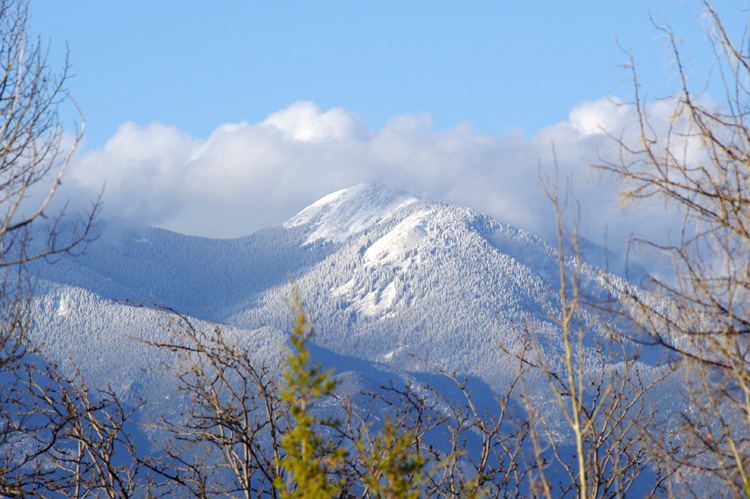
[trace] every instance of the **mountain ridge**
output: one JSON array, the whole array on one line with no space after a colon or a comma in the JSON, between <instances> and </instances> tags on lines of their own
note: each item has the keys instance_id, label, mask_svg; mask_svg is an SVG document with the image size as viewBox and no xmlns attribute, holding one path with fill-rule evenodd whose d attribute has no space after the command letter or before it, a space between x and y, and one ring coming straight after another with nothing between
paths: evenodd
<instances>
[{"instance_id":1,"label":"mountain ridge","mask_svg":"<svg viewBox=\"0 0 750 499\"><path fill-rule=\"evenodd\" d=\"M222 240L185 236L164 230L104 222L96 240L81 257L64 259L55 265L36 263L29 270L38 279L52 283L49 293L64 293L67 286L83 289L103 300L164 304L199 321L211 321L239 331L267 331L280 344L284 342L290 316L286 304L289 276L296 280L309 311L318 320L316 342L331 352L385 365L395 372L425 369L413 355L466 374L492 381L509 375L496 343L514 341L512 328L530 321L539 329L553 331L554 295L559 282L558 250L532 234L467 208L421 200L381 184L362 184L330 194L300 212L285 223L238 239ZM79 323L62 334L75 335L87 327ZM57 334L51 329L39 333L47 343ZM589 282L597 277L599 271L585 266ZM70 291L74 301L85 295ZM154 322L142 318L142 328ZM95 310L83 314L95 317Z\"/></svg>"},{"instance_id":2,"label":"mountain ridge","mask_svg":"<svg viewBox=\"0 0 750 499\"><path fill-rule=\"evenodd\" d=\"M67 368L76 367L91 387L111 386L125 401L148 400L136 417L141 421L181 418L190 395L179 390L173 372L165 371L163 365L179 363L176 352L151 345L171 339L170 321L175 318L210 336L220 330L229 345L238 345L254 365L279 370L287 351L292 312L288 305L292 279L314 324L315 334L309 345L314 361L334 370L340 395L367 403L367 395L385 386L405 387L444 398L447 405L466 402L455 380L467 380L466 388L487 414L498 414L500 398L518 378L520 366L513 354L529 348L551 368L563 373L564 339L557 318L561 315L559 250L539 237L468 208L421 200L379 184L361 184L324 197L283 224L241 238L220 240L187 236L159 229L105 221L84 254L51 265L39 260L26 267L37 283L32 305L33 335L47 357ZM503 405L522 419L529 400L563 455L573 456L573 433L561 410L547 377L533 369L524 373L523 385ZM588 331L581 354L585 379L600 380L617 372L616 351L610 359L600 350L611 338L606 318L583 306L579 317ZM566 255L561 269L568 275L579 275L583 291L609 300L624 288L643 293L626 280L578 261L575 255ZM628 365L643 386L662 377L659 354L620 339L627 353L644 351ZM651 390L645 403L660 407L681 407L678 384L666 382ZM585 397L598 397L597 386L583 387ZM163 304L173 310L160 309L151 303Z\"/></svg>"}]
</instances>

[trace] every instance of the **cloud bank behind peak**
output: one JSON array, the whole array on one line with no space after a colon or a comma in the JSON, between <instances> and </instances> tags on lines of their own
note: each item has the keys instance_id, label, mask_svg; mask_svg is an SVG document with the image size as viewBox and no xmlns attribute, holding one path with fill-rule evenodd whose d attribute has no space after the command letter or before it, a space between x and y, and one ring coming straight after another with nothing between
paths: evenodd
<instances>
[{"instance_id":1,"label":"cloud bank behind peak","mask_svg":"<svg viewBox=\"0 0 750 499\"><path fill-rule=\"evenodd\" d=\"M607 98L583 103L571 111L569 120L546 128L530 138L519 132L500 136L477 135L466 123L444 131L434 131L429 114L393 116L382 129L372 130L361 117L343 108L324 110L311 101L298 101L257 123L244 122L221 125L205 140L189 136L176 128L156 123L145 126L125 122L103 148L78 154L65 181L68 199L91 199L105 184L103 217L125 218L187 234L222 238L242 236L268 226L280 224L322 196L359 183L381 182L427 199L468 206L548 238L553 234L552 208L541 187L538 175L554 177L556 164L560 180L573 174L575 194L582 202L584 235L601 244L607 225L610 243L625 239L635 227L644 228L641 219L649 218L649 231L663 232L664 228L652 213L622 215L617 208L617 186L593 181L589 165L613 145L603 132L624 129L632 118L628 109L616 100Z\"/></svg>"}]
</instances>

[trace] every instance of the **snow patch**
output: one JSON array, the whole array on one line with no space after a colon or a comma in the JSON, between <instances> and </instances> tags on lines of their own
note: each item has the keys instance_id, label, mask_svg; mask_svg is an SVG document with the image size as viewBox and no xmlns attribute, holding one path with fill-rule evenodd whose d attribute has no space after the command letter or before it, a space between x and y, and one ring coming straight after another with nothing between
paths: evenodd
<instances>
[{"instance_id":1,"label":"snow patch","mask_svg":"<svg viewBox=\"0 0 750 499\"><path fill-rule=\"evenodd\" d=\"M393 360L394 355L399 353L403 350L403 346L398 347L398 348L387 353L382 356L381 360L385 362L389 362Z\"/></svg>"},{"instance_id":2,"label":"snow patch","mask_svg":"<svg viewBox=\"0 0 750 499\"><path fill-rule=\"evenodd\" d=\"M353 294L355 290L355 282L353 278L344 284L333 290L333 296L338 297L349 295Z\"/></svg>"},{"instance_id":3,"label":"snow patch","mask_svg":"<svg viewBox=\"0 0 750 499\"><path fill-rule=\"evenodd\" d=\"M311 221L318 215L327 208L333 209L341 205L346 200L354 196L367 186L367 184L359 184L352 187L334 192L325 196L306 208L283 224L285 228L290 228L305 224Z\"/></svg>"},{"instance_id":4,"label":"snow patch","mask_svg":"<svg viewBox=\"0 0 750 499\"><path fill-rule=\"evenodd\" d=\"M416 202L417 199L387 188L377 184L360 184L353 187L335 192L326 196L300 212L285 223L283 227L290 228L308 224L312 224L315 229L308 237L304 244L308 244L321 240L340 243L353 235L363 231L387 219L401 209Z\"/></svg>"},{"instance_id":5,"label":"snow patch","mask_svg":"<svg viewBox=\"0 0 750 499\"><path fill-rule=\"evenodd\" d=\"M62 317L67 317L69 310L69 305L67 296L61 296L59 300L57 308L56 315Z\"/></svg>"},{"instance_id":6,"label":"snow patch","mask_svg":"<svg viewBox=\"0 0 750 499\"><path fill-rule=\"evenodd\" d=\"M354 304L355 308L362 314L369 317L381 316L394 305L397 297L397 291L394 283L390 282L382 291L373 291L367 294L361 299Z\"/></svg>"},{"instance_id":7,"label":"snow patch","mask_svg":"<svg viewBox=\"0 0 750 499\"><path fill-rule=\"evenodd\" d=\"M384 288L367 291L363 285L357 285L356 279L352 279L332 291L333 296L342 298L350 303L352 308L360 314L369 317L385 317L387 312L394 308L398 300L399 294L395 283L391 282Z\"/></svg>"},{"instance_id":8,"label":"snow patch","mask_svg":"<svg viewBox=\"0 0 750 499\"><path fill-rule=\"evenodd\" d=\"M427 224L427 218L432 212L428 210L407 217L392 230L372 244L367 250L364 255L365 264L371 266L398 262L403 261L407 253L415 249L428 237Z\"/></svg>"}]
</instances>

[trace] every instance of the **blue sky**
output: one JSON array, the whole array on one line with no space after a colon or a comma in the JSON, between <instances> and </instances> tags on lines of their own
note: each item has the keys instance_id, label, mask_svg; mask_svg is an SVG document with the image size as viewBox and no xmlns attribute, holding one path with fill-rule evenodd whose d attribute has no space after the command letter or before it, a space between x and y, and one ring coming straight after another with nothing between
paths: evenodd
<instances>
[{"instance_id":1,"label":"blue sky","mask_svg":"<svg viewBox=\"0 0 750 499\"><path fill-rule=\"evenodd\" d=\"M649 20L667 21L682 38L681 49L690 56L689 73L702 86L712 62L699 2L683 0L479 1L266 2L238 1L126 2L31 0L32 31L51 43L51 62L60 61L67 45L74 75L67 86L87 119L86 143L79 153L71 181L84 191L106 182L105 212L188 233L223 237L236 236L283 220L327 192L360 181L393 181L395 186L444 201L467 204L527 228L544 232L541 212L528 207L538 202L537 164L549 164L551 143L562 152L565 171L584 170L599 144L585 133L571 136L562 126L580 131L593 125L590 121L619 115L601 99L632 97L629 74L619 66L628 59L617 43L634 54L644 86L653 96L667 96L676 84L666 42ZM741 33L747 22L749 1L722 0L720 10L732 33ZM225 180L208 189L207 170ZM598 235L606 222L603 215L590 223ZM269 126L284 132L274 139L264 132ZM326 145L317 140L322 127L328 130ZM172 191L189 192L180 199Z\"/></svg>"},{"instance_id":2,"label":"blue sky","mask_svg":"<svg viewBox=\"0 0 750 499\"><path fill-rule=\"evenodd\" d=\"M610 95L628 96L632 90L621 82L628 76L617 66L626 60L616 40L634 53L652 90L666 93L669 72L666 48L648 19L649 7L655 20L668 19L688 42L703 43L699 4L691 1L545 1L317 2L199 1L159 2L138 0L125 2L34 0L32 4L32 28L52 44L56 61L67 42L75 75L68 86L87 117L89 147L101 147L123 122L132 121L141 125L156 122L175 126L194 136L206 137L218 126L226 122L257 121L297 100L312 100L325 109L341 106L363 117L376 130L393 115L428 112L439 130L467 121L478 133L499 134L520 127L527 135L563 120L577 103ZM748 7L748 3L723 0L723 8L731 12L728 3Z\"/></svg>"}]
</instances>

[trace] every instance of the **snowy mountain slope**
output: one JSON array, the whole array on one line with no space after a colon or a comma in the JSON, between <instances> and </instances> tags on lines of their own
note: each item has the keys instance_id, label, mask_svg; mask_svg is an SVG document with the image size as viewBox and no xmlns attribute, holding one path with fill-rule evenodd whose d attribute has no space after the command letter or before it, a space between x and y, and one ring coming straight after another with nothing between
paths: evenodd
<instances>
[{"instance_id":1,"label":"snowy mountain slope","mask_svg":"<svg viewBox=\"0 0 750 499\"><path fill-rule=\"evenodd\" d=\"M67 258L51 265L39 260L27 268L35 278L34 333L47 355L67 365L72 360L94 386L113 385L126 400L148 397L143 419L159 414L178 415L187 395L177 391L174 378L155 369L170 355L136 340L164 338L159 317L150 310L122 302L162 303L190 317L196 327L209 330L217 322L230 338L248 346L257 362L275 366L283 357L291 315L286 302L291 290L288 277L294 278L316 327L312 358L336 370L340 390L354 396L360 391L374 391L393 380L395 386L428 384L449 400L460 400L455 384L422 361L470 379L470 390L480 405L494 411L495 393L503 393L518 368L499 346L512 350L519 345L518 336L531 331L552 366L562 348L561 334L551 317L560 310L558 249L529 233L466 208L424 201L377 184L356 186L326 196L283 224L236 240L211 240L109 221L98 227L98 237L81 257ZM543 375L525 377L527 396L537 402L557 443L570 444L572 435ZM584 264L582 282L587 291L607 295L609 291L631 285L623 279ZM655 407L680 406L676 384L664 383L655 389L647 402ZM647 352L640 356L639 375L643 384L659 375L654 356ZM589 354L587 367L597 374L605 358ZM587 345L603 339L592 313L593 333ZM599 255L604 250L584 241L584 252ZM568 256L566 269L574 271L577 262ZM605 255L598 262L616 260Z\"/></svg>"},{"instance_id":2,"label":"snowy mountain slope","mask_svg":"<svg viewBox=\"0 0 750 499\"><path fill-rule=\"evenodd\" d=\"M81 288L44 281L37 281L37 297L34 304L34 334L45 355L61 363L64 369L78 368L92 387L110 386L118 392L123 402L133 405L139 398L149 401L139 412L138 420L153 421L159 417L177 418L187 402L188 394L178 390L176 380L172 373L163 370L163 364L177 364L177 354L151 346L140 340L167 341L171 334L162 328L166 322L163 316L151 309L108 300ZM457 390L450 381L431 373L406 375L403 371L394 371L381 363L366 361L359 357L342 355L313 343L311 347L313 358L326 369L334 369L338 384L337 393L350 395L355 401L360 393L372 392L393 380L396 387L409 383L439 385L446 394ZM224 336L228 342L236 341L248 347L255 366L278 366L286 354L288 330L265 327L251 330L222 325ZM474 379L472 385L488 404L492 402L491 389L482 380ZM191 319L194 328L211 331L214 325L198 319Z\"/></svg>"},{"instance_id":3,"label":"snowy mountain slope","mask_svg":"<svg viewBox=\"0 0 750 499\"><path fill-rule=\"evenodd\" d=\"M52 265L43 262L35 262L28 268L34 276L53 282L87 289L103 297L145 303L159 303L196 317L208 320L221 320L222 316L235 305L251 303L254 296L271 286L288 282L288 273L317 261L331 249L325 245L302 246L305 235L301 230L278 227L264 230L244 238L229 240L217 240L186 236L159 229L107 222L97 228L97 237L80 257L67 257Z\"/></svg>"},{"instance_id":4,"label":"snowy mountain slope","mask_svg":"<svg viewBox=\"0 0 750 499\"><path fill-rule=\"evenodd\" d=\"M138 339L164 340L170 335L160 326L167 322L152 310L107 299L81 288L38 280L33 313L35 338L46 356L61 363L66 368L74 364L92 385L102 387L110 385L127 400L139 397L149 399L148 410L155 413L168 414L179 409L174 401L179 396L173 376L160 370L161 363L175 356L148 345ZM274 364L281 360L283 352L280 347L287 337L284 331L265 328L249 331L223 326L228 338L239 338L255 352L259 364L263 362ZM194 327L210 330L211 325L198 319L193 319Z\"/></svg>"},{"instance_id":5,"label":"snowy mountain slope","mask_svg":"<svg viewBox=\"0 0 750 499\"><path fill-rule=\"evenodd\" d=\"M212 240L112 222L102 224L97 238L81 257L67 258L52 266L40 261L29 268L42 282L40 297L39 334L51 345L62 345L54 351L63 359L82 344L82 338L99 338L109 326L111 341L98 347L103 353L125 341L128 331L154 331L155 321L139 316L145 311L106 300L111 299L162 303L194 318L219 322L238 331L273 330L278 345L289 325L288 296L290 275L298 282L305 303L316 320L316 343L333 354L353 357L379 365L395 374L425 368L413 355L464 374L474 375L497 387L510 374L497 343L512 347L519 327L532 326L549 339L549 349L557 349L556 330L550 319L557 305L556 290L559 285L557 250L531 234L465 208L419 200L379 184L363 184L328 195L293 217L286 224L234 240ZM61 329L53 318L74 317L76 323ZM598 280L598 271L586 266L588 284ZM115 364L125 366L143 356L139 354L128 360L118 359ZM102 374L92 362L91 372ZM128 322L135 313L137 324ZM608 279L625 284L613 275Z\"/></svg>"},{"instance_id":6,"label":"snowy mountain slope","mask_svg":"<svg viewBox=\"0 0 750 499\"><path fill-rule=\"evenodd\" d=\"M556 290L559 285L557 250L530 234L465 208L414 200L397 205L386 213L382 205L372 207L372 198L381 199L368 193L364 196L352 195L347 198L346 212L379 212L373 223L351 234L337 250L295 276L308 306L318 321L317 343L333 351L383 363L395 370L420 370L425 367L414 355L457 372L478 376L497 387L511 374L497 342L513 347L518 329L530 324L550 337L549 348L556 349L556 328L550 320L557 306ZM278 286L260 295L257 307L250 307L226 319L235 326L252 329L264 324L282 327L287 319L283 304L289 288ZM294 228L306 228L308 234L337 233L339 221L349 219L336 213L338 206L331 206L324 217L293 221ZM586 266L589 282L596 280L599 272ZM305 241L318 241L317 237L308 237ZM367 189L385 189L379 185ZM622 282L612 275L611 281Z\"/></svg>"},{"instance_id":7,"label":"snowy mountain slope","mask_svg":"<svg viewBox=\"0 0 750 499\"><path fill-rule=\"evenodd\" d=\"M305 243L309 244L321 240L341 243L351 236L379 223L401 209L417 201L416 199L378 184L360 184L353 187L332 193L322 198L303 210L285 223L283 227L290 228L301 226L314 227L313 232L309 233Z\"/></svg>"}]
</instances>

